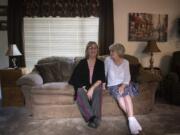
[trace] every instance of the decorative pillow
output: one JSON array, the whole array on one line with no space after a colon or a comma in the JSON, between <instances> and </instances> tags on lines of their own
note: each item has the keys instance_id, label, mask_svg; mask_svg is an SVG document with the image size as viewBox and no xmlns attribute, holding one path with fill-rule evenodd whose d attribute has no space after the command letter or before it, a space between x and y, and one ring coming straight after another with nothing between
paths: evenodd
<instances>
[{"instance_id":1,"label":"decorative pillow","mask_svg":"<svg viewBox=\"0 0 180 135\"><path fill-rule=\"evenodd\" d=\"M43 82L45 83L50 82L58 82L62 81L63 77L62 79L61 70L59 63L45 63L43 64L39 64L35 66L38 71L42 77L43 78Z\"/></svg>"},{"instance_id":2,"label":"decorative pillow","mask_svg":"<svg viewBox=\"0 0 180 135\"><path fill-rule=\"evenodd\" d=\"M137 82L137 77L138 77L141 65L139 64L130 64L130 69L131 79L133 82Z\"/></svg>"},{"instance_id":3,"label":"decorative pillow","mask_svg":"<svg viewBox=\"0 0 180 135\"><path fill-rule=\"evenodd\" d=\"M69 61L63 62L65 61L61 61L60 63L60 67L63 80L64 81L68 81L69 80L71 75L73 71L74 66L73 68L73 62Z\"/></svg>"}]
</instances>

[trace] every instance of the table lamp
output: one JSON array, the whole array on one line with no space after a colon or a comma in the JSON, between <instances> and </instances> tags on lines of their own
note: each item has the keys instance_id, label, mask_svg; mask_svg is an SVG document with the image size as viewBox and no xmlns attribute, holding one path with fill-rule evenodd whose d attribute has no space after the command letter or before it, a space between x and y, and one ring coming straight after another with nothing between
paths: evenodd
<instances>
[{"instance_id":1,"label":"table lamp","mask_svg":"<svg viewBox=\"0 0 180 135\"><path fill-rule=\"evenodd\" d=\"M15 44L11 44L8 49L6 53L6 56L13 56L12 60L13 66L13 68L17 68L16 61L16 56L21 56L22 55L18 48L17 49L17 45Z\"/></svg>"},{"instance_id":2,"label":"table lamp","mask_svg":"<svg viewBox=\"0 0 180 135\"><path fill-rule=\"evenodd\" d=\"M153 53L157 52L161 52L157 45L155 40L151 40L147 42L147 45L143 51L145 53L150 53L151 56L149 61L150 63L150 69L152 72L153 68L153 65L154 61L153 57Z\"/></svg>"}]
</instances>

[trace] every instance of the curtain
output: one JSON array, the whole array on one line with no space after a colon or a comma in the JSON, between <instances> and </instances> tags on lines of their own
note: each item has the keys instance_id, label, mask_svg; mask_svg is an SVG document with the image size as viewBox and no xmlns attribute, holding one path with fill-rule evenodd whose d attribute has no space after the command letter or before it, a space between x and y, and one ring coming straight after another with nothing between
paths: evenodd
<instances>
[{"instance_id":1,"label":"curtain","mask_svg":"<svg viewBox=\"0 0 180 135\"><path fill-rule=\"evenodd\" d=\"M47 17L51 16L53 17L57 16L64 17L77 17L75 16L83 17L87 17L92 16L99 17L99 36L100 54L108 54L109 52L108 48L110 44L112 44L114 41L113 8L113 0L8 0L8 44L16 44L23 55L22 56L18 56L18 61L17 65L21 67L25 66L24 50L23 31L23 18L24 16L33 17L37 16L40 17ZM10 66L12 66L11 58L9 59Z\"/></svg>"},{"instance_id":2,"label":"curtain","mask_svg":"<svg viewBox=\"0 0 180 135\"><path fill-rule=\"evenodd\" d=\"M114 44L114 25L113 8L113 0L100 0L100 6L99 23L99 39L100 51L100 55L102 55L109 54L109 44L110 46L113 42Z\"/></svg>"},{"instance_id":3,"label":"curtain","mask_svg":"<svg viewBox=\"0 0 180 135\"><path fill-rule=\"evenodd\" d=\"M17 66L19 67L23 67L25 66L24 51L23 33L23 5L22 0L8 0L8 45L12 44L16 44L18 48L22 54L22 56L17 56ZM12 66L12 60L11 62L12 57L9 58L9 64L11 68Z\"/></svg>"},{"instance_id":4,"label":"curtain","mask_svg":"<svg viewBox=\"0 0 180 135\"><path fill-rule=\"evenodd\" d=\"M58 16L63 17L77 17L75 16L84 17L95 16L99 16L99 0L24 0L24 7L25 11L24 16L33 17L37 16L40 17L47 17L51 16L54 17Z\"/></svg>"}]
</instances>

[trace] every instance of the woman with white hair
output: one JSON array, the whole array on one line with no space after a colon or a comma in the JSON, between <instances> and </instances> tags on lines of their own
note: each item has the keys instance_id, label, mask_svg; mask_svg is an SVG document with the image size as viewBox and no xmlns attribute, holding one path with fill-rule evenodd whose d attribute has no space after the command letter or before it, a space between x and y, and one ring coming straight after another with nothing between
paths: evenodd
<instances>
[{"instance_id":1,"label":"woman with white hair","mask_svg":"<svg viewBox=\"0 0 180 135\"><path fill-rule=\"evenodd\" d=\"M121 108L125 113L128 118L128 122L130 131L131 131L131 134L139 134L139 133L142 129L142 128L139 123L135 117L133 113L133 106L131 98L132 91L130 85L130 79L131 79L129 67L129 62L125 59L123 58L125 51L125 49L123 45L118 43L117 44L113 44L109 47L110 53L110 57L107 57L105 60L105 74L107 78L107 85L109 92L118 103Z\"/></svg>"}]
</instances>

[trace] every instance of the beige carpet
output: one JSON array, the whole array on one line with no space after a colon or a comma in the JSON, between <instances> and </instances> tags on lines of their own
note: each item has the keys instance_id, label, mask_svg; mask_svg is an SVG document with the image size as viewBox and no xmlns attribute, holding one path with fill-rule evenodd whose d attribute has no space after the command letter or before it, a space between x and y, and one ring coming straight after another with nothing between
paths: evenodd
<instances>
[{"instance_id":1,"label":"beige carpet","mask_svg":"<svg viewBox=\"0 0 180 135\"><path fill-rule=\"evenodd\" d=\"M81 118L67 119L59 119L39 120L35 120L28 116L28 112L23 108L8 108L4 109L0 109L0 135L129 135L129 131L127 125L126 120L123 116L117 117L106 117L102 119L101 126L97 129L92 129L88 128L85 122ZM160 104L157 104L151 113L147 115L141 115L137 116L137 120L138 119L142 125L143 129L143 135L180 135L180 107Z\"/></svg>"}]
</instances>

